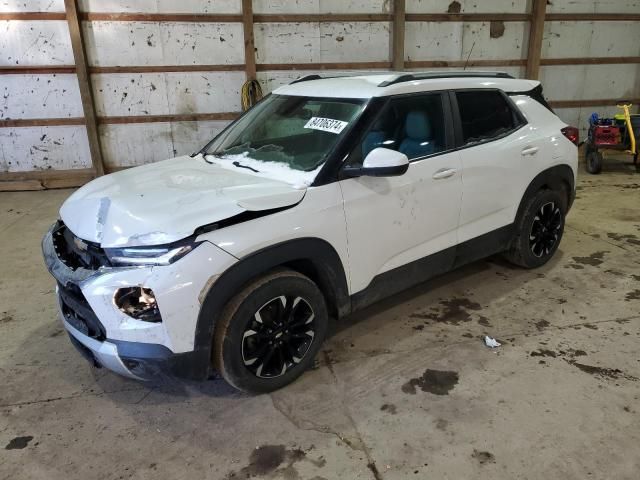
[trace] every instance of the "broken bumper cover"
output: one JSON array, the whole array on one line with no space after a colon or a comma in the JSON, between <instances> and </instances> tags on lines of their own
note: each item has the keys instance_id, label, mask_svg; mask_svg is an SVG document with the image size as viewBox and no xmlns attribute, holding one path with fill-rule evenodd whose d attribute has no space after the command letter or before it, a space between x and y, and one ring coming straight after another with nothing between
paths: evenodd
<instances>
[{"instance_id":1,"label":"broken bumper cover","mask_svg":"<svg viewBox=\"0 0 640 480\"><path fill-rule=\"evenodd\" d=\"M139 380L144 379L136 375L130 370L125 365L118 353L117 346L109 341L100 342L82 333L71 326L63 317L62 320L64 327L67 331L73 344L84 357L98 367L104 367L112 371L121 375Z\"/></svg>"},{"instance_id":2,"label":"broken bumper cover","mask_svg":"<svg viewBox=\"0 0 640 480\"><path fill-rule=\"evenodd\" d=\"M104 367L120 375L138 380L156 380L164 377L191 378L199 378L206 377L207 373L206 367L208 363L207 359L202 357L195 352L175 354L166 347L162 345L112 340L99 341L84 334L67 322L61 312L63 325L69 335L71 342L84 358L97 367Z\"/></svg>"},{"instance_id":3,"label":"broken bumper cover","mask_svg":"<svg viewBox=\"0 0 640 480\"><path fill-rule=\"evenodd\" d=\"M57 293L60 316L74 346L95 365L103 366L121 375L140 380L167 376L194 379L205 379L209 373L210 360L208 352L196 350L194 346L195 332L201 299L211 283L212 273L218 274L235 262L235 258L207 242L170 266L101 268L94 270L68 267L56 253L51 230L43 238L42 247L46 267L58 282ZM117 289L129 286L147 286L153 289L162 315L162 323L151 323L135 319L120 311L113 301Z\"/></svg>"}]
</instances>

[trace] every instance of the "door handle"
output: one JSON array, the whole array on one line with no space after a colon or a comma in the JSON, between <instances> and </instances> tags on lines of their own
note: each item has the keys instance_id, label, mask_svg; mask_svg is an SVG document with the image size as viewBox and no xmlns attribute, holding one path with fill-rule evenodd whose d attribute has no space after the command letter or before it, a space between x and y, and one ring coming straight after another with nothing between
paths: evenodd
<instances>
[{"instance_id":1,"label":"door handle","mask_svg":"<svg viewBox=\"0 0 640 480\"><path fill-rule=\"evenodd\" d=\"M444 168L439 170L434 173L432 178L437 180L440 179L445 179L450 177L456 174L457 170L453 168Z\"/></svg>"},{"instance_id":2,"label":"door handle","mask_svg":"<svg viewBox=\"0 0 640 480\"><path fill-rule=\"evenodd\" d=\"M529 146L531 147L526 147L522 150L521 154L524 156L529 155L533 155L537 153L539 149L540 148L533 146Z\"/></svg>"}]
</instances>

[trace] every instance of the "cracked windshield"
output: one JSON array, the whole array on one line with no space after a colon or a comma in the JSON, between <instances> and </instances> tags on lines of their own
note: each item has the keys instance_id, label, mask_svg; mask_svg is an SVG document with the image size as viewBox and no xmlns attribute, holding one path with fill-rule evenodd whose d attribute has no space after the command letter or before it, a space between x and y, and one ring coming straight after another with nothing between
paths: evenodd
<instances>
[{"instance_id":1,"label":"cracked windshield","mask_svg":"<svg viewBox=\"0 0 640 480\"><path fill-rule=\"evenodd\" d=\"M210 162L226 167L230 165L250 173L277 173L287 178L287 171L294 174L297 180L304 180L300 173L316 174L335 145L357 118L363 109L365 101L360 99L334 99L293 96L271 95L243 116L239 121L213 141L205 150L205 158Z\"/></svg>"}]
</instances>

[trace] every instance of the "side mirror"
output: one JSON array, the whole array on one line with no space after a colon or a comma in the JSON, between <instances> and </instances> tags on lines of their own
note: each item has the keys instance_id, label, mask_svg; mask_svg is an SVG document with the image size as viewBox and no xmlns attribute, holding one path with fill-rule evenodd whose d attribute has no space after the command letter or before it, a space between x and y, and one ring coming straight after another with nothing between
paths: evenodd
<instances>
[{"instance_id":1,"label":"side mirror","mask_svg":"<svg viewBox=\"0 0 640 480\"><path fill-rule=\"evenodd\" d=\"M379 147L371 151L364 160L362 167L346 167L343 171L346 177L350 177L367 176L380 177L399 176L404 174L408 170L409 164L408 157L403 153L385 148Z\"/></svg>"}]
</instances>

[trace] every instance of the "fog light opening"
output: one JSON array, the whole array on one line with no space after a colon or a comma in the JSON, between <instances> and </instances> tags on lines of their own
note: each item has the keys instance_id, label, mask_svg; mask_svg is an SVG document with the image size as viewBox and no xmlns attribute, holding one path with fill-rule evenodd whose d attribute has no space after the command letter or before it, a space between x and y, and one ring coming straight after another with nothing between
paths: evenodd
<instances>
[{"instance_id":1,"label":"fog light opening","mask_svg":"<svg viewBox=\"0 0 640 480\"><path fill-rule=\"evenodd\" d=\"M118 289L114 297L114 301L119 310L128 316L138 320L155 323L161 322L162 320L154 293L151 289L138 286L136 287L128 287Z\"/></svg>"}]
</instances>

